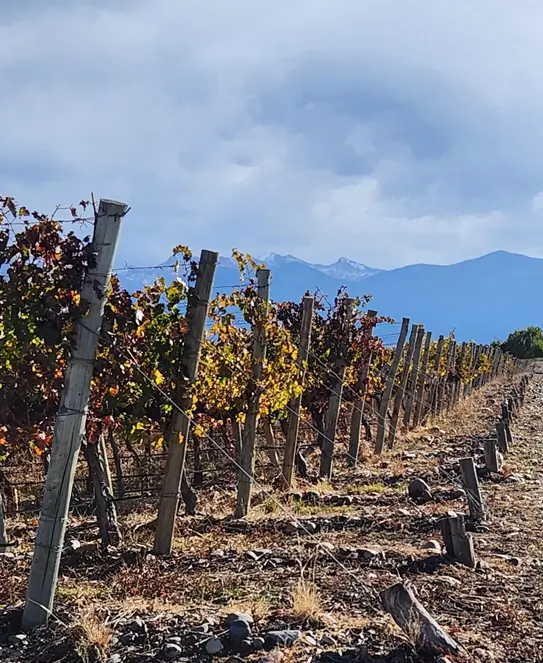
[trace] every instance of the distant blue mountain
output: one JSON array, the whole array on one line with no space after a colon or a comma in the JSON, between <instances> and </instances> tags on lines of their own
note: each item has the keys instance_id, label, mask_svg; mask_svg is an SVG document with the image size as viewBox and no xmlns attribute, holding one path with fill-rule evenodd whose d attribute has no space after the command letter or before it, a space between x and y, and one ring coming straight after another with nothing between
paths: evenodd
<instances>
[{"instance_id":1,"label":"distant blue mountain","mask_svg":"<svg viewBox=\"0 0 543 663\"><path fill-rule=\"evenodd\" d=\"M371 306L381 314L400 320L403 316L408 317L415 323L421 323L436 335L454 331L458 339L465 340L470 339L482 343L505 338L511 331L531 325L543 326L543 304L539 287L543 282L543 260L503 251L498 251L478 258L446 266L418 264L387 271L377 269L343 258L331 265L311 264L291 256L271 254L257 258L272 270L271 297L276 301L299 300L307 290L314 291L319 290L332 299L340 287L346 286L351 296L373 295ZM174 278L170 259L160 267L147 270L120 270L119 274L125 287L133 291L162 275L169 280ZM239 282L237 266L232 259L220 257L215 280L217 290L227 289Z\"/></svg>"}]
</instances>

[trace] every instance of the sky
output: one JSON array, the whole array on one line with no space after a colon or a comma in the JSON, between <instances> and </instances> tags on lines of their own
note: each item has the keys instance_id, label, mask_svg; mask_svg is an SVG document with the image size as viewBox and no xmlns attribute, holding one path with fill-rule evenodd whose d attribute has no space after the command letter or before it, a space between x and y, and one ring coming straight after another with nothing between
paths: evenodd
<instances>
[{"instance_id":1,"label":"sky","mask_svg":"<svg viewBox=\"0 0 543 663\"><path fill-rule=\"evenodd\" d=\"M228 253L234 247L257 254L288 253L313 262L330 263L342 256L376 267L391 268L417 262L447 264L501 249L543 257L543 41L543 4L538 0L257 0L47 0L4 0L0 14L0 78L2 82L0 192L42 213L94 196L122 200L132 208L125 220L117 261L148 266L167 259L173 246L181 244Z\"/></svg>"}]
</instances>

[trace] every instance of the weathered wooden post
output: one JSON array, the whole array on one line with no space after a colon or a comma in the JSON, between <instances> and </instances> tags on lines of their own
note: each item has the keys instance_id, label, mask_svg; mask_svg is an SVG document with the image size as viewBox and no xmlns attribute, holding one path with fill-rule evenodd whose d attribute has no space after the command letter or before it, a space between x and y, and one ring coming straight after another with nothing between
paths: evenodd
<instances>
[{"instance_id":1,"label":"weathered wooden post","mask_svg":"<svg viewBox=\"0 0 543 663\"><path fill-rule=\"evenodd\" d=\"M340 349L337 360L334 367L334 380L326 414L325 425L325 435L323 435L319 475L322 478L330 479L332 476L332 471L334 448L343 390L344 382L344 376L346 368L346 355L347 349L345 345L345 339L338 339ZM350 325L353 313L354 299L346 298L344 302L344 311L345 317L344 324Z\"/></svg>"},{"instance_id":2,"label":"weathered wooden post","mask_svg":"<svg viewBox=\"0 0 543 663\"><path fill-rule=\"evenodd\" d=\"M368 384L369 371L371 366L372 355L369 351L367 355L364 359L358 378L358 395L354 401L351 422L349 448L347 461L349 465L355 466L358 460L360 443L361 427ZM373 320L376 316L377 312L373 310L368 310L365 317L369 320L368 328L365 332L366 339L370 339L373 334L374 323Z\"/></svg>"},{"instance_id":3,"label":"weathered wooden post","mask_svg":"<svg viewBox=\"0 0 543 663\"><path fill-rule=\"evenodd\" d=\"M505 423L502 421L498 421L496 424L497 444L499 449L501 453L505 454L509 452L508 445L508 441L505 429Z\"/></svg>"},{"instance_id":4,"label":"weathered wooden post","mask_svg":"<svg viewBox=\"0 0 543 663\"><path fill-rule=\"evenodd\" d=\"M449 654L455 655L461 653L461 648L439 625L415 596L410 588L401 583L397 583L382 592L381 597L385 610L391 615L398 626L402 630L418 652L438 655Z\"/></svg>"},{"instance_id":5,"label":"weathered wooden post","mask_svg":"<svg viewBox=\"0 0 543 663\"><path fill-rule=\"evenodd\" d=\"M254 476L256 436L260 409L260 392L258 388L258 382L261 376L266 353L266 332L263 320L256 325L254 335L252 376L253 388L249 400L247 413L243 431L240 463L241 467L238 480L237 501L235 512L235 518L242 518L247 515L250 507L251 493ZM260 268L257 272L258 286L258 293L263 319L267 313L269 302L270 278L270 270Z\"/></svg>"},{"instance_id":6,"label":"weathered wooden post","mask_svg":"<svg viewBox=\"0 0 543 663\"><path fill-rule=\"evenodd\" d=\"M180 359L181 375L175 398L176 405L173 409L165 436L167 447L167 457L158 511L153 552L158 555L170 555L172 550L176 517L178 511L179 499L185 468L186 452L189 438L190 422L188 414L193 404L192 388L197 376L210 299L218 256L216 252L202 250L200 258L194 291L189 297L187 304L187 313L188 329Z\"/></svg>"},{"instance_id":7,"label":"weathered wooden post","mask_svg":"<svg viewBox=\"0 0 543 663\"><path fill-rule=\"evenodd\" d=\"M129 208L123 203L101 199L96 216L91 250L94 257L94 264L89 268L81 292L81 301L85 303L85 311L77 325L75 345L66 370L65 381L54 431L49 470L47 476L29 580L27 596L22 621L22 630L28 630L46 623L52 610L72 491L78 456L85 428L91 381L102 322L108 286L123 217Z\"/></svg>"},{"instance_id":8,"label":"weathered wooden post","mask_svg":"<svg viewBox=\"0 0 543 663\"><path fill-rule=\"evenodd\" d=\"M465 490L471 517L476 520L485 520L485 508L475 465L473 458L469 457L459 460L461 477Z\"/></svg>"},{"instance_id":9,"label":"weathered wooden post","mask_svg":"<svg viewBox=\"0 0 543 663\"><path fill-rule=\"evenodd\" d=\"M409 378L410 368L415 346L419 325L413 325L411 331L406 353L405 357L403 370L401 374L400 384L396 391L389 427L389 434L387 443L388 449L393 449L395 440L397 425L402 403L405 395L406 387Z\"/></svg>"},{"instance_id":10,"label":"weathered wooden post","mask_svg":"<svg viewBox=\"0 0 543 663\"><path fill-rule=\"evenodd\" d=\"M420 324L417 334L413 358L413 363L411 375L411 383L404 412L403 423L406 430L409 430L413 408L415 402L419 375L419 367L423 340L425 332L423 326Z\"/></svg>"},{"instance_id":11,"label":"weathered wooden post","mask_svg":"<svg viewBox=\"0 0 543 663\"><path fill-rule=\"evenodd\" d=\"M0 491L0 553L3 552L7 543L7 535L5 523L4 511L3 500L3 496Z\"/></svg>"},{"instance_id":12,"label":"weathered wooden post","mask_svg":"<svg viewBox=\"0 0 543 663\"><path fill-rule=\"evenodd\" d=\"M498 473L500 470L500 461L497 449L497 443L493 438L489 438L484 441L484 446L485 466L488 471L492 473Z\"/></svg>"},{"instance_id":13,"label":"weathered wooden post","mask_svg":"<svg viewBox=\"0 0 543 663\"><path fill-rule=\"evenodd\" d=\"M476 565L476 561L472 535L466 532L464 519L463 515L451 512L446 516L440 519L440 526L446 549L448 555L462 564L474 568Z\"/></svg>"},{"instance_id":14,"label":"weathered wooden post","mask_svg":"<svg viewBox=\"0 0 543 663\"><path fill-rule=\"evenodd\" d=\"M428 399L428 401L425 405L424 410L424 415L425 417L437 411L438 391L440 380L439 372L443 353L444 339L444 335L439 335L437 344L435 360L433 368L435 372L430 388Z\"/></svg>"},{"instance_id":15,"label":"weathered wooden post","mask_svg":"<svg viewBox=\"0 0 543 663\"><path fill-rule=\"evenodd\" d=\"M288 419L288 424L282 474L283 474L283 486L288 489L292 487L298 435L302 398L302 393L291 401ZM311 332L314 309L314 297L304 296L302 307L303 305L300 339L299 343L298 358L300 384L303 387L311 339Z\"/></svg>"},{"instance_id":16,"label":"weathered wooden post","mask_svg":"<svg viewBox=\"0 0 543 663\"><path fill-rule=\"evenodd\" d=\"M423 408L426 404L425 399L426 385L428 381L427 378L427 374L429 363L429 358L432 336L432 332L427 332L425 340L424 353L420 372L419 381L416 397L417 401L415 405L415 408L413 424L416 428L421 422L421 416Z\"/></svg>"},{"instance_id":17,"label":"weathered wooden post","mask_svg":"<svg viewBox=\"0 0 543 663\"><path fill-rule=\"evenodd\" d=\"M375 447L375 453L380 454L383 452L385 440L385 430L388 412L388 407L392 393L398 368L408 331L410 320L407 318L403 318L400 334L398 340L393 357L389 372L387 376L385 391L381 403L378 415L377 432Z\"/></svg>"}]
</instances>

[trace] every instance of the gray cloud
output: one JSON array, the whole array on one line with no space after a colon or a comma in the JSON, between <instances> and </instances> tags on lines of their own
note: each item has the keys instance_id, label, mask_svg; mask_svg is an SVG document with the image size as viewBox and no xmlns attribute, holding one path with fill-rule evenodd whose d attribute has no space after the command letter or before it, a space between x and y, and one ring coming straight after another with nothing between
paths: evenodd
<instances>
[{"instance_id":1,"label":"gray cloud","mask_svg":"<svg viewBox=\"0 0 543 663\"><path fill-rule=\"evenodd\" d=\"M98 195L126 200L133 208L127 220L119 259L148 264L166 258L171 246L180 242L227 251L234 246L257 253L270 251L294 253L303 258L327 263L342 255L384 268L417 261L450 262L500 248L543 255L543 205L535 196L541 191L543 84L540 77L542 7L527 0L444 3L433 0L381 0L378 4L353 0L203 1L134 0L130 2L44 3L11 1L0 29L0 75L5 93L0 112L3 140L0 190L41 211L86 197L91 189Z\"/></svg>"}]
</instances>

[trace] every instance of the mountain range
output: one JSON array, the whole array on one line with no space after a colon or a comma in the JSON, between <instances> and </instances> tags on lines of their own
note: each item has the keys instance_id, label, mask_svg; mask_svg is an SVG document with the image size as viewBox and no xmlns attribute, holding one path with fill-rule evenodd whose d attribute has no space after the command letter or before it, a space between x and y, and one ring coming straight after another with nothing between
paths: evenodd
<instances>
[{"instance_id":1,"label":"mountain range","mask_svg":"<svg viewBox=\"0 0 543 663\"><path fill-rule=\"evenodd\" d=\"M505 339L510 332L530 325L543 326L543 307L538 286L543 283L543 260L503 251L497 251L477 258L450 265L417 264L390 270L377 269L342 257L331 265L313 264L289 255L268 254L257 258L257 262L263 263L272 271L271 296L276 301L299 300L307 290L314 291L319 290L330 298L334 297L340 287L346 286L350 296L373 295L370 307L387 316L400 320L406 316L414 323L421 323L436 336L454 331L458 340L472 340L482 343ZM133 292L161 275L168 279L175 278L171 266L176 260L172 258L156 268L119 270L119 275L125 287ZM227 289L240 281L237 265L232 258L220 257L215 278L216 290Z\"/></svg>"}]
</instances>

